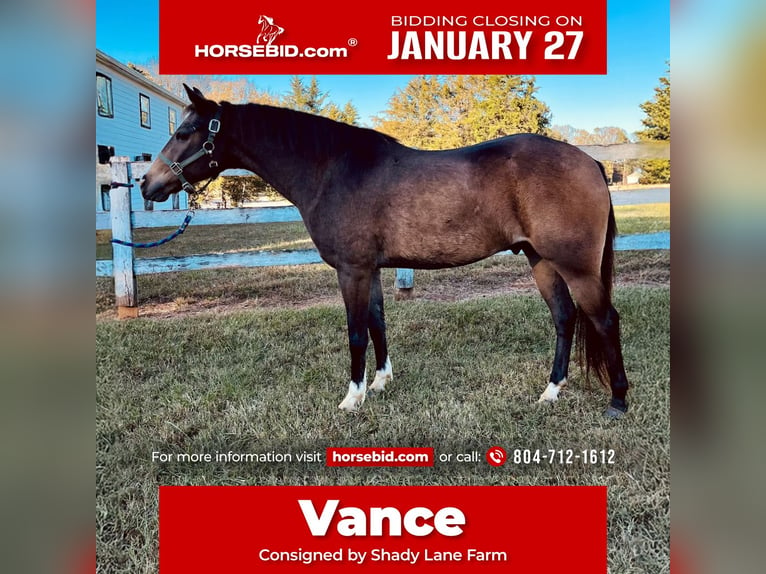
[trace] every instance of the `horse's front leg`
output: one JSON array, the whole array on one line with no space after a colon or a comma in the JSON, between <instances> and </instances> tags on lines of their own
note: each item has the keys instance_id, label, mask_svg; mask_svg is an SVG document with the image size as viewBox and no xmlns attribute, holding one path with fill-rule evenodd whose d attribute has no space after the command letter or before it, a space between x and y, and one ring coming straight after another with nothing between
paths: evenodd
<instances>
[{"instance_id":1,"label":"horse's front leg","mask_svg":"<svg viewBox=\"0 0 766 574\"><path fill-rule=\"evenodd\" d=\"M392 367L388 352L384 311L384 301L380 275L380 270L376 270L372 277L370 293L369 310L369 330L375 351L376 363L376 371L374 381L369 385L369 390L381 393L392 379Z\"/></svg>"},{"instance_id":2,"label":"horse's front leg","mask_svg":"<svg viewBox=\"0 0 766 574\"><path fill-rule=\"evenodd\" d=\"M370 289L373 271L365 269L340 267L338 271L339 283L345 305L347 317L349 348L351 359L351 379L346 397L339 405L340 409L350 412L357 411L364 401L366 393L365 358L368 342L368 326Z\"/></svg>"}]
</instances>

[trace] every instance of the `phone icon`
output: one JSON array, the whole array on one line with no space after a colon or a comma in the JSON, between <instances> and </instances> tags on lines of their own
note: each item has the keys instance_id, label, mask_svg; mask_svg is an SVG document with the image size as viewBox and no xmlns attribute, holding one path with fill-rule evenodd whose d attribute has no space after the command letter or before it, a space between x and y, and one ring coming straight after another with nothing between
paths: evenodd
<instances>
[{"instance_id":1,"label":"phone icon","mask_svg":"<svg viewBox=\"0 0 766 574\"><path fill-rule=\"evenodd\" d=\"M489 464L496 467L502 466L505 462L507 457L506 451L502 447L498 446L493 446L488 449L486 453L486 459Z\"/></svg>"}]
</instances>

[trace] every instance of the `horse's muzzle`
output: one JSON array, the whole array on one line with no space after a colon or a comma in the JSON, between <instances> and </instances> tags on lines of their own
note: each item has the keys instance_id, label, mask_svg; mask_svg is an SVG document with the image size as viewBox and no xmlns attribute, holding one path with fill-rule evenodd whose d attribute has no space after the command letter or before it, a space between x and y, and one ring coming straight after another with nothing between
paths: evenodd
<instances>
[{"instance_id":1,"label":"horse's muzzle","mask_svg":"<svg viewBox=\"0 0 766 574\"><path fill-rule=\"evenodd\" d=\"M161 182L157 182L144 176L140 181L140 185L141 193L144 199L158 202L162 202L168 199L172 191L169 184L164 184Z\"/></svg>"}]
</instances>

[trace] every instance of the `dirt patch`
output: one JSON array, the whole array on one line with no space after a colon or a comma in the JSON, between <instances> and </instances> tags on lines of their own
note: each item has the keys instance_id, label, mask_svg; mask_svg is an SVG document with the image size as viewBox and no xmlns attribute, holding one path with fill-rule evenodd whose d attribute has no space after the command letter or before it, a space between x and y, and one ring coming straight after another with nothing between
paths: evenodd
<instances>
[{"instance_id":1,"label":"dirt patch","mask_svg":"<svg viewBox=\"0 0 766 574\"><path fill-rule=\"evenodd\" d=\"M236 295L231 296L194 298L180 297L172 301L147 300L140 303L139 314L142 318L163 319L206 314L223 314L251 310L274 309L303 309L316 306L341 306L343 302L339 290L334 294L305 293L305 298L286 297L276 291L266 296L244 297ZM410 300L444 302L467 301L513 294L533 294L539 292L527 268L523 273L508 273L507 269L494 271L489 269L480 274L456 273L452 270L445 272L422 272L439 275L435 276L416 276L415 289ZM616 286L661 286L670 284L669 266L662 263L664 258L660 258L649 266L646 261L635 262L618 271ZM97 319L117 319L116 309L107 309L96 314ZM393 298L394 290L389 286L386 290L387 299Z\"/></svg>"}]
</instances>

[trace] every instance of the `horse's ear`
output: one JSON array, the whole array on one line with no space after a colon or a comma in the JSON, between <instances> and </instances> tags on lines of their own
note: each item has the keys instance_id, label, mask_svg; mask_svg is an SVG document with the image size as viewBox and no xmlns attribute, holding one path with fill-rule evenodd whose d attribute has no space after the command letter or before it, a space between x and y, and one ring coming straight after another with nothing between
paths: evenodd
<instances>
[{"instance_id":1,"label":"horse's ear","mask_svg":"<svg viewBox=\"0 0 766 574\"><path fill-rule=\"evenodd\" d=\"M196 87L192 89L188 85L184 83L183 86L192 105L192 106L201 111L212 103L205 98L201 91Z\"/></svg>"}]
</instances>

